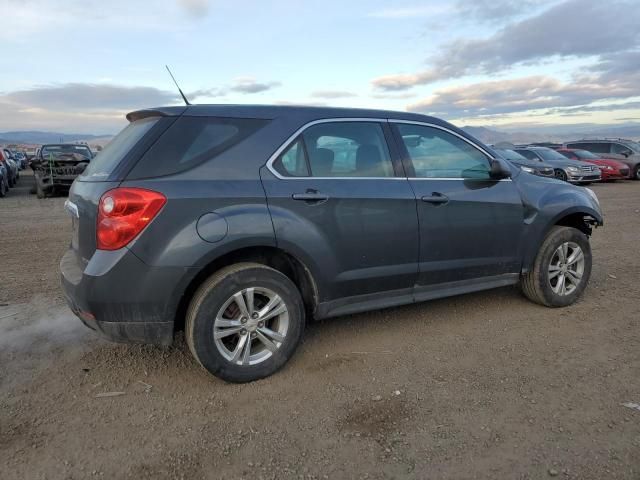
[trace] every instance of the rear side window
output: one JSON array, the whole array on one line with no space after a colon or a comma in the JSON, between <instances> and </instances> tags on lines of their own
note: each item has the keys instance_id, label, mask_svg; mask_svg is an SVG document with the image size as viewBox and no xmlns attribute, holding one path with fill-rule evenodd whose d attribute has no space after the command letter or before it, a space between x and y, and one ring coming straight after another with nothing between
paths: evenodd
<instances>
[{"instance_id":1,"label":"rear side window","mask_svg":"<svg viewBox=\"0 0 640 480\"><path fill-rule=\"evenodd\" d=\"M578 148L590 151L596 153L610 153L610 144L606 142L599 142L594 143L573 143L569 145L569 148Z\"/></svg>"},{"instance_id":2,"label":"rear side window","mask_svg":"<svg viewBox=\"0 0 640 480\"><path fill-rule=\"evenodd\" d=\"M100 153L93 158L80 177L85 180L106 180L123 158L149 131L158 122L158 117L150 117L132 122L110 141Z\"/></svg>"},{"instance_id":3,"label":"rear side window","mask_svg":"<svg viewBox=\"0 0 640 480\"><path fill-rule=\"evenodd\" d=\"M149 178L170 175L185 171L213 158L241 142L266 124L267 120L212 117L192 117L184 116L177 119L152 147L148 150L136 165L128 176L129 179Z\"/></svg>"},{"instance_id":4,"label":"rear side window","mask_svg":"<svg viewBox=\"0 0 640 480\"><path fill-rule=\"evenodd\" d=\"M301 136L274 161L273 166L281 175L292 177L311 176L315 177L370 178L394 177L393 165L381 125L375 122L327 122L312 126L305 130Z\"/></svg>"}]
</instances>

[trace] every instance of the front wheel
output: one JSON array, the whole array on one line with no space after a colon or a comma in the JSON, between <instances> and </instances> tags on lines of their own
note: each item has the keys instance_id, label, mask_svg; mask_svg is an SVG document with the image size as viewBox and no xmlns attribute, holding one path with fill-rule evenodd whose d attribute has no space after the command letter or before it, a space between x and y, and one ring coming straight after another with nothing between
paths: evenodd
<instances>
[{"instance_id":1,"label":"front wheel","mask_svg":"<svg viewBox=\"0 0 640 480\"><path fill-rule=\"evenodd\" d=\"M640 180L640 163L638 166L637 164L633 171L633 179L636 180Z\"/></svg>"},{"instance_id":2,"label":"front wheel","mask_svg":"<svg viewBox=\"0 0 640 480\"><path fill-rule=\"evenodd\" d=\"M562 170L561 169L557 169L556 171L555 169L555 177L560 180L565 181L567 181L568 178L566 173Z\"/></svg>"},{"instance_id":3,"label":"front wheel","mask_svg":"<svg viewBox=\"0 0 640 480\"><path fill-rule=\"evenodd\" d=\"M0 178L0 198L5 197L6 193L7 193L7 189L4 178Z\"/></svg>"},{"instance_id":4,"label":"front wheel","mask_svg":"<svg viewBox=\"0 0 640 480\"><path fill-rule=\"evenodd\" d=\"M197 361L210 373L230 382L249 382L271 375L283 366L294 353L301 339L305 324L305 311L300 293L291 280L279 271L263 265L252 263L239 263L218 271L202 284L195 294L188 308L185 324L185 336L190 349Z\"/></svg>"},{"instance_id":5,"label":"front wheel","mask_svg":"<svg viewBox=\"0 0 640 480\"><path fill-rule=\"evenodd\" d=\"M582 295L590 277L592 266L592 256L588 237L576 228L556 226L549 232L538 252L532 270L522 276L521 285L523 293L533 302L550 307L564 307L572 304Z\"/></svg>"}]
</instances>

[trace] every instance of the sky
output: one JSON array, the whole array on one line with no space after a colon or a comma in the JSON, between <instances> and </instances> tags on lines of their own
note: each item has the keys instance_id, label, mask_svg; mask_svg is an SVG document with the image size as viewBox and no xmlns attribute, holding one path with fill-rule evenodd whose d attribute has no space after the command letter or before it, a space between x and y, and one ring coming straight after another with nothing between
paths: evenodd
<instances>
[{"instance_id":1,"label":"sky","mask_svg":"<svg viewBox=\"0 0 640 480\"><path fill-rule=\"evenodd\" d=\"M640 1L631 0L320 0L0 0L0 59L0 131L41 130L69 133L113 134L126 125L125 113L139 108L182 103L163 65L169 64L191 103L307 104L404 110L438 116L459 125L519 128L554 125L585 124L616 125L640 120Z\"/></svg>"}]
</instances>

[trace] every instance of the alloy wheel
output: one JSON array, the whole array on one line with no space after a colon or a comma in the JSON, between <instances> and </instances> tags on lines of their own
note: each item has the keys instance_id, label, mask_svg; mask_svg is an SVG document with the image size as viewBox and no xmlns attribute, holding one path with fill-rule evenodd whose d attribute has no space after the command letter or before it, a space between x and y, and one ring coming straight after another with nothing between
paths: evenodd
<instances>
[{"instance_id":1,"label":"alloy wheel","mask_svg":"<svg viewBox=\"0 0 640 480\"><path fill-rule=\"evenodd\" d=\"M287 306L281 297L271 290L266 288L251 287L241 290L230 297L219 310L214 321L213 332L215 344L218 350L226 360L238 365L255 365L268 359L282 346L289 328L289 314Z\"/></svg>"},{"instance_id":2,"label":"alloy wheel","mask_svg":"<svg viewBox=\"0 0 640 480\"><path fill-rule=\"evenodd\" d=\"M584 253L579 245L573 242L563 242L555 251L551 259L548 270L548 280L553 292L560 296L564 296L572 294L580 284L584 275L585 261Z\"/></svg>"}]
</instances>

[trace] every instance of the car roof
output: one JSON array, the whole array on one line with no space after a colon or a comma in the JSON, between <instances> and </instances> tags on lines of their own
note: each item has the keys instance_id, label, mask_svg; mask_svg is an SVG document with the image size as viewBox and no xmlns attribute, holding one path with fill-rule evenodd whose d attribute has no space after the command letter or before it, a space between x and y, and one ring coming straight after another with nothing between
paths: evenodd
<instances>
[{"instance_id":1,"label":"car roof","mask_svg":"<svg viewBox=\"0 0 640 480\"><path fill-rule=\"evenodd\" d=\"M437 118L415 113L386 110L313 106L273 105L242 105L221 104L217 105L198 105L159 107L134 111L127 114L127 120L132 121L154 115L173 116L183 115L192 116L214 116L238 118L277 119L278 117L295 115L309 121L330 118L374 118L404 120L431 123L438 125L449 125L444 121Z\"/></svg>"}]
</instances>

